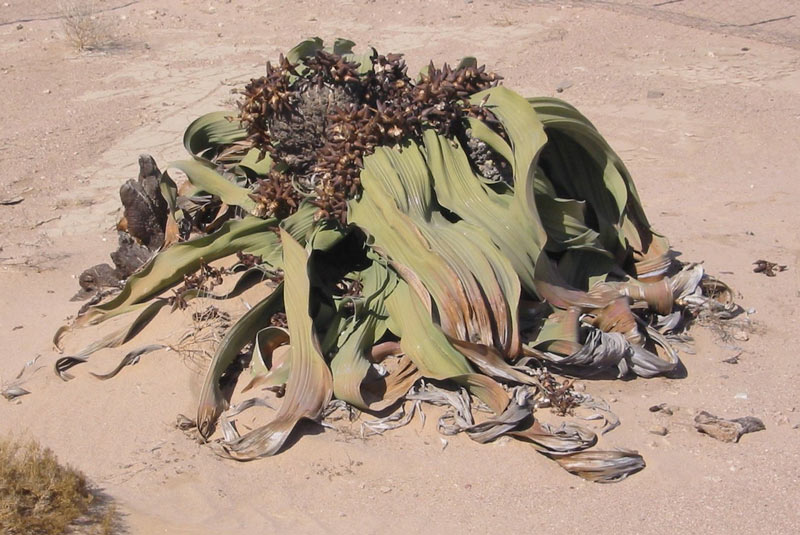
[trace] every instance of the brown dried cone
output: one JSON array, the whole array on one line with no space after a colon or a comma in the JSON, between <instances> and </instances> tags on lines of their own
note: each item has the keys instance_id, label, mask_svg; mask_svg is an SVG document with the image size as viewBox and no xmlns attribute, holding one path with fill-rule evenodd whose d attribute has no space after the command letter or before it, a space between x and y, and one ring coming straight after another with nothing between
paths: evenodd
<instances>
[{"instance_id":1,"label":"brown dried cone","mask_svg":"<svg viewBox=\"0 0 800 535\"><path fill-rule=\"evenodd\" d=\"M424 128L432 128L441 134L452 135L459 133L465 116L485 118L490 114L484 107L469 105L468 96L496 84L501 78L480 67L467 66L453 69L446 64L439 70L432 63L419 83L409 78L403 56L396 54L371 56L372 69L362 76L358 74L357 65L336 54L318 51L315 55L304 60L302 68L281 57L278 68L267 63L267 76L250 81L243 93L245 98L241 105L241 119L248 129L250 141L284 167L284 173L271 173L269 178L261 183L254 197L263 208L262 215L285 217L296 210L300 197L288 189L301 188L313 196L312 202L320 209L315 217L346 222L346 201L357 196L360 190L359 176L364 158L380 145L394 145L405 137L420 138Z\"/></svg>"},{"instance_id":2,"label":"brown dried cone","mask_svg":"<svg viewBox=\"0 0 800 535\"><path fill-rule=\"evenodd\" d=\"M258 203L256 215L263 217L275 217L279 219L285 218L296 210L302 197L291 183L291 178L285 174L272 170L266 179L259 180L256 191L249 196Z\"/></svg>"}]
</instances>

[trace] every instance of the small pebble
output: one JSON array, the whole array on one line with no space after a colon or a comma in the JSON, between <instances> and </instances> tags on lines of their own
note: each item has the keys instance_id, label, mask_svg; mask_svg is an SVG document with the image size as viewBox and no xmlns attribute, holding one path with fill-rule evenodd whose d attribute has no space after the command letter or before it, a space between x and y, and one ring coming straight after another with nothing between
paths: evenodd
<instances>
[{"instance_id":1,"label":"small pebble","mask_svg":"<svg viewBox=\"0 0 800 535\"><path fill-rule=\"evenodd\" d=\"M379 490L383 493L385 494L391 492L392 488L388 486L381 486Z\"/></svg>"},{"instance_id":2,"label":"small pebble","mask_svg":"<svg viewBox=\"0 0 800 535\"><path fill-rule=\"evenodd\" d=\"M661 412L668 415L673 415L674 413L673 408L669 406L665 403L662 403L657 405L651 406L649 409L650 412Z\"/></svg>"},{"instance_id":3,"label":"small pebble","mask_svg":"<svg viewBox=\"0 0 800 535\"><path fill-rule=\"evenodd\" d=\"M654 426L650 428L649 427L649 432L656 435L663 436L667 435L668 431L666 427L662 426Z\"/></svg>"},{"instance_id":4,"label":"small pebble","mask_svg":"<svg viewBox=\"0 0 800 535\"><path fill-rule=\"evenodd\" d=\"M21 24L19 24L16 26L16 30L21 30L25 27Z\"/></svg>"},{"instance_id":5,"label":"small pebble","mask_svg":"<svg viewBox=\"0 0 800 535\"><path fill-rule=\"evenodd\" d=\"M556 90L559 94L560 93L569 88L572 87L573 83L572 82L568 80L564 80L557 85Z\"/></svg>"},{"instance_id":6,"label":"small pebble","mask_svg":"<svg viewBox=\"0 0 800 535\"><path fill-rule=\"evenodd\" d=\"M738 330L733 333L733 338L739 341L747 341L749 340L749 336L747 332L742 330Z\"/></svg>"},{"instance_id":7,"label":"small pebble","mask_svg":"<svg viewBox=\"0 0 800 535\"><path fill-rule=\"evenodd\" d=\"M736 393L734 397L735 399L746 400L748 399L748 397L747 393Z\"/></svg>"}]
</instances>

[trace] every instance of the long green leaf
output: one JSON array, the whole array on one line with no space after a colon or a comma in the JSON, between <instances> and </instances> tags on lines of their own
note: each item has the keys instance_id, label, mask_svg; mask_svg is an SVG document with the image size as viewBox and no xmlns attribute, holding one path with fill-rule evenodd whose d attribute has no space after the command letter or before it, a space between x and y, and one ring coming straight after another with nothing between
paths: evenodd
<instances>
[{"instance_id":1,"label":"long green leaf","mask_svg":"<svg viewBox=\"0 0 800 535\"><path fill-rule=\"evenodd\" d=\"M136 273L128 279L120 294L106 303L92 307L83 315L77 318L73 325L77 327L97 323L132 310L135 306L159 294L182 280L184 276L197 270L201 265L230 255L238 251L247 252L259 249L266 242L271 243L272 228L277 224L274 219L263 220L255 217L249 217L242 220L226 221L219 230L209 235L175 245L155 256Z\"/></svg>"},{"instance_id":2,"label":"long green leaf","mask_svg":"<svg viewBox=\"0 0 800 535\"><path fill-rule=\"evenodd\" d=\"M321 353L308 310L310 295L309 277L307 272L308 254L304 249L289 233L281 229L281 239L283 246L286 277L284 281L286 310L290 333L291 361L289 376L283 401L273 421L233 441L222 444L225 454L237 460L246 460L273 455L279 451L300 419L319 420L323 410L331 400L333 387L331 372Z\"/></svg>"},{"instance_id":3,"label":"long green leaf","mask_svg":"<svg viewBox=\"0 0 800 535\"><path fill-rule=\"evenodd\" d=\"M189 181L201 190L218 197L226 204L241 207L248 213L254 213L258 204L249 196L252 192L248 189L235 185L205 163L195 160L184 160L169 163L168 168L175 168L185 173Z\"/></svg>"},{"instance_id":4,"label":"long green leaf","mask_svg":"<svg viewBox=\"0 0 800 535\"><path fill-rule=\"evenodd\" d=\"M349 218L372 235L376 244L395 262L407 282L411 273L434 299L443 330L454 338L478 341L490 346L497 345L510 354L516 354L518 347L518 334L515 316L519 293L519 282L510 264L494 246L486 233L465 221L451 223L440 213L434 199L428 165L416 145L409 143L401 150L382 148L366 159L362 179L364 190L361 200L351 203Z\"/></svg>"},{"instance_id":5,"label":"long green leaf","mask_svg":"<svg viewBox=\"0 0 800 535\"><path fill-rule=\"evenodd\" d=\"M443 332L433 323L427 310L419 299L411 290L406 283L401 281L386 301L386 305L398 328L397 334L401 339L401 347L419 369L422 376L442 380L452 380L466 387L481 399L499 415L506 407L509 400L503 389L493 379L475 373L464 355L452 346Z\"/></svg>"},{"instance_id":6,"label":"long green leaf","mask_svg":"<svg viewBox=\"0 0 800 535\"><path fill-rule=\"evenodd\" d=\"M276 312L280 311L284 305L284 283L277 286L270 294L247 312L229 329L217 349L205 377L199 400L197 418L197 427L202 437L207 438L211 435L218 417L227 407L227 401L224 397L220 387L219 380L245 345L253 340L257 332L269 324L270 317Z\"/></svg>"},{"instance_id":7,"label":"long green leaf","mask_svg":"<svg viewBox=\"0 0 800 535\"><path fill-rule=\"evenodd\" d=\"M183 140L186 150L195 157L206 160L205 155L221 146L229 145L247 138L247 131L240 124L237 118L239 112L231 111L218 111L205 114L194 120L185 131Z\"/></svg>"}]
</instances>

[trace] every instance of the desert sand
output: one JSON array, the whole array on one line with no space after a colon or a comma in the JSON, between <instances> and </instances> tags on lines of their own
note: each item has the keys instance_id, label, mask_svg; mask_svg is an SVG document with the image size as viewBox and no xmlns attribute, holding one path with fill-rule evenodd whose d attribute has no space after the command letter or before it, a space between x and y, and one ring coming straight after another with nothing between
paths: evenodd
<instances>
[{"instance_id":1,"label":"desert sand","mask_svg":"<svg viewBox=\"0 0 800 535\"><path fill-rule=\"evenodd\" d=\"M112 47L78 53L65 39L54 1L10 0L0 5L0 90L3 120L0 135L0 200L24 199L0 208L0 379L10 381L25 363L38 356L41 367L23 386L32 393L13 401L0 400L0 434L35 438L85 473L118 508L122 527L130 534L290 533L515 533L794 533L800 531L800 401L796 384L800 369L795 335L800 326L800 246L797 239L800 160L800 6L792 0L618 1L353 0L99 1L99 16L116 38ZM523 443L506 440L484 446L457 435L444 448L432 420L369 439L330 430L306 435L275 458L246 463L223 460L173 426L177 413L193 414L202 371L194 363L169 350L151 353L110 381L100 382L87 373L110 371L128 348L176 336L192 325L188 315L175 312L122 348L99 352L65 384L53 372L52 335L81 305L68 300L78 290L77 275L88 266L106 261L115 246L120 184L137 175L137 155L150 152L160 164L183 156L182 131L200 113L232 107L232 89L261 74L265 62L307 36L346 37L384 52L404 52L411 70L471 54L505 77L504 84L524 94L560 96L575 105L593 121L630 168L652 225L669 239L683 261L698 261L737 290L737 301L749 312L754 326L738 339L724 340L705 326L693 326L696 354L682 354L685 378L583 381L587 392L610 401L622 425L600 439L600 447L637 449L648 467L620 483L600 486L572 476ZM690 416L700 409L725 417L759 416L767 428L729 445L696 432ZM74 352L103 332L89 329L70 334L65 350ZM758 258L788 266L773 278L751 271ZM679 407L672 417L647 410L660 402ZM654 426L666 426L665 437L648 432ZM738 354L738 364L722 362Z\"/></svg>"}]
</instances>

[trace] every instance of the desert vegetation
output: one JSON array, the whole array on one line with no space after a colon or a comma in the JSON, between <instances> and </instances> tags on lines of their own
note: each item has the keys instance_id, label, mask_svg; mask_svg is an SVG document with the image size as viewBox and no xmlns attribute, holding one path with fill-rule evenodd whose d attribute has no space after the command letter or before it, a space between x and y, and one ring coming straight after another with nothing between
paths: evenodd
<instances>
[{"instance_id":1,"label":"desert vegetation","mask_svg":"<svg viewBox=\"0 0 800 535\"><path fill-rule=\"evenodd\" d=\"M15 440L0 437L0 532L10 535L54 535L65 533L70 526L74 527L79 523L91 533L99 535L109 535L114 532L115 517L113 508L99 502L91 486L83 474L71 467L61 464L51 450L43 447L34 440Z\"/></svg>"},{"instance_id":2,"label":"desert vegetation","mask_svg":"<svg viewBox=\"0 0 800 535\"><path fill-rule=\"evenodd\" d=\"M190 124L183 139L191 159L170 163L163 172L148 158L141 160L141 179L128 185L140 200L127 202L120 241L143 249L144 263L112 298L87 308L55 336L57 345L68 329L96 324L125 313L135 318L128 325L56 364L61 376L99 349L125 344L165 308L177 309L198 298L225 299L264 281L274 290L231 324L210 362L195 418L182 420L226 458L249 460L279 453L300 420L320 421L336 409L347 408L375 415L372 425L385 430L407 422L405 404L431 403L447 407L438 428L486 443L506 434L524 440L571 472L594 481L617 481L645 466L635 450L593 451L598 435L580 424L545 425L535 412L551 406L566 415L577 405L598 403L555 376L598 374L652 376L674 372L680 363L672 342L694 317L729 318L735 310L728 287L705 274L701 266L676 262L666 239L651 228L628 170L590 121L571 105L555 98L525 98L501 84L501 78L467 57L454 67L429 65L417 76L410 75L402 55L354 51L354 43L341 39L327 47L317 38L300 43L240 90L239 109L208 113ZM280 405L271 421L240 436L233 418L247 408L265 403L261 395L230 408L231 383L246 368L250 376L245 389L278 394ZM224 294L214 291L225 279L237 279ZM189 180L179 187L173 178L179 171ZM154 345L127 355L129 363Z\"/></svg>"}]
</instances>

